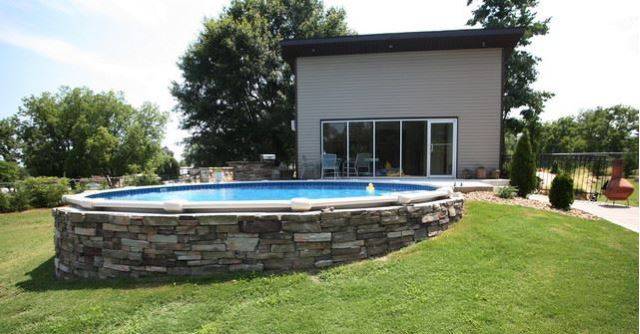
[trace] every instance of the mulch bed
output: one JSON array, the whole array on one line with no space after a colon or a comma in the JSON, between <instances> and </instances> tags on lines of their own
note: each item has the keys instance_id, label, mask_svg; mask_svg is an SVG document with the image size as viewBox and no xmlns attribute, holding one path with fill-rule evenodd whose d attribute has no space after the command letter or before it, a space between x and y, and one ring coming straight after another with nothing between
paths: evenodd
<instances>
[{"instance_id":1,"label":"mulch bed","mask_svg":"<svg viewBox=\"0 0 640 334\"><path fill-rule=\"evenodd\" d=\"M464 194L465 200L472 200L485 201L495 203L512 205L516 205L554 212L562 214L581 218L591 220L599 219L598 217L577 209L571 209L567 211L552 208L550 204L535 200L517 197L510 199L504 199L497 196L492 192L484 191L477 191Z\"/></svg>"}]
</instances>

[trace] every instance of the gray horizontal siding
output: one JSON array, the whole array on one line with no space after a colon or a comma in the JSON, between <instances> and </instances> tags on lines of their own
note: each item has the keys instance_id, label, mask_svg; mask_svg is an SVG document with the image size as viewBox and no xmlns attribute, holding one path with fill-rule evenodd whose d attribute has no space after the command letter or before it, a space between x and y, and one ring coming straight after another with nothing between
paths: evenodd
<instances>
[{"instance_id":1,"label":"gray horizontal siding","mask_svg":"<svg viewBox=\"0 0 640 334\"><path fill-rule=\"evenodd\" d=\"M299 162L304 157L309 161L320 161L320 121L330 119L371 118L458 117L458 175L465 168L474 169L480 165L490 169L497 168L499 161L501 58L501 49L475 49L469 50L387 53L297 58L297 102L298 118L297 131Z\"/></svg>"}]
</instances>

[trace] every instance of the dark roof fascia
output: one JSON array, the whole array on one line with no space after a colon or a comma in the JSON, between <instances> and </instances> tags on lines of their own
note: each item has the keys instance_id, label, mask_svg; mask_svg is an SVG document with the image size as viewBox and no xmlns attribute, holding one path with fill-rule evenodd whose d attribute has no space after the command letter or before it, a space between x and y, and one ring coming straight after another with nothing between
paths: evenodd
<instances>
[{"instance_id":1,"label":"dark roof fascia","mask_svg":"<svg viewBox=\"0 0 640 334\"><path fill-rule=\"evenodd\" d=\"M503 48L509 55L525 31L521 28L509 28L507 29L474 29L420 32L394 33L363 35L355 35L326 38L296 39L282 40L281 45L283 58L292 65L294 59L301 57L356 54L394 52L445 50L462 49L495 48Z\"/></svg>"}]
</instances>

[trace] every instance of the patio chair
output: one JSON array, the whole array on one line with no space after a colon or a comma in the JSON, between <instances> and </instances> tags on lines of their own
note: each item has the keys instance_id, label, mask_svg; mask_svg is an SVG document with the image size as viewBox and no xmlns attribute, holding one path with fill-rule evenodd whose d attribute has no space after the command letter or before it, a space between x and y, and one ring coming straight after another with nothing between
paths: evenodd
<instances>
[{"instance_id":1,"label":"patio chair","mask_svg":"<svg viewBox=\"0 0 640 334\"><path fill-rule=\"evenodd\" d=\"M370 153L358 153L356 157L355 163L355 167L356 175L361 176L370 176L372 175L371 171L372 157Z\"/></svg>"},{"instance_id":2,"label":"patio chair","mask_svg":"<svg viewBox=\"0 0 640 334\"><path fill-rule=\"evenodd\" d=\"M327 172L332 172L335 179L338 175L339 171L339 162L336 154L329 154L325 153L322 157L321 178L324 178Z\"/></svg>"}]
</instances>

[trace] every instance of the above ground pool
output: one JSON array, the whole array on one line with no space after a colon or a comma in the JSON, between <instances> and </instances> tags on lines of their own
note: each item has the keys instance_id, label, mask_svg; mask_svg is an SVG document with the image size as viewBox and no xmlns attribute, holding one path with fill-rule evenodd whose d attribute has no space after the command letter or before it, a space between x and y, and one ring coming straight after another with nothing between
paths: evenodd
<instances>
[{"instance_id":1,"label":"above ground pool","mask_svg":"<svg viewBox=\"0 0 640 334\"><path fill-rule=\"evenodd\" d=\"M164 212L203 212L239 210L248 211L305 211L330 207L338 207L342 208L376 206L381 204L421 202L444 197L450 194L451 190L447 188L437 188L423 183L350 181L323 181L274 181L218 183L173 185L127 188L94 192L87 192L75 195L67 195L64 199L67 203L87 209L97 209L117 211Z\"/></svg>"}]
</instances>

